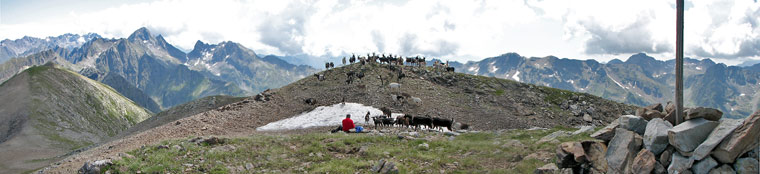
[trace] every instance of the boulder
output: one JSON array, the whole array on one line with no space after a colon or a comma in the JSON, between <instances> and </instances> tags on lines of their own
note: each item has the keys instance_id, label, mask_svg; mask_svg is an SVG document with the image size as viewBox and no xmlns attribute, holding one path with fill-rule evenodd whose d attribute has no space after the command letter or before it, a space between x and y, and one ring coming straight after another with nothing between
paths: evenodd
<instances>
[{"instance_id":1,"label":"boulder","mask_svg":"<svg viewBox=\"0 0 760 174\"><path fill-rule=\"evenodd\" d=\"M656 118L661 118L665 117L666 114L659 111L653 110L649 110L644 113L642 117L647 120L650 120Z\"/></svg>"},{"instance_id":2,"label":"boulder","mask_svg":"<svg viewBox=\"0 0 760 174\"><path fill-rule=\"evenodd\" d=\"M742 124L743 120L735 119L725 119L720 121L719 125L709 134L707 139L703 142L694 150L692 158L696 160L701 160L710 154L711 151L723 141L723 139L736 129Z\"/></svg>"},{"instance_id":3,"label":"boulder","mask_svg":"<svg viewBox=\"0 0 760 174\"><path fill-rule=\"evenodd\" d=\"M578 166L586 161L586 156L583 147L580 142L566 142L561 144L560 144L557 150L558 166L561 168L573 168Z\"/></svg>"},{"instance_id":4,"label":"boulder","mask_svg":"<svg viewBox=\"0 0 760 174\"><path fill-rule=\"evenodd\" d=\"M758 111L753 114L745 119L743 123L740 127L736 129L717 146L713 151L713 155L719 162L724 163L733 163L736 158L740 155L745 153L757 147L760 140L758 137L760 136L760 111Z\"/></svg>"},{"instance_id":5,"label":"boulder","mask_svg":"<svg viewBox=\"0 0 760 174\"><path fill-rule=\"evenodd\" d=\"M716 109L710 108L699 107L695 108L689 109L685 111L685 120L689 120L699 118L703 118L707 120L714 121L719 121L722 116L722 112Z\"/></svg>"},{"instance_id":6,"label":"boulder","mask_svg":"<svg viewBox=\"0 0 760 174\"><path fill-rule=\"evenodd\" d=\"M582 126L582 127L572 133L572 135L576 135L587 132L593 131L595 127L593 126Z\"/></svg>"},{"instance_id":7,"label":"boulder","mask_svg":"<svg viewBox=\"0 0 760 174\"><path fill-rule=\"evenodd\" d=\"M667 170L660 162L656 162L654 170L653 169L652 173L657 174L667 174Z\"/></svg>"},{"instance_id":8,"label":"boulder","mask_svg":"<svg viewBox=\"0 0 760 174\"><path fill-rule=\"evenodd\" d=\"M588 114L584 114L582 118L584 121L588 122L592 122L593 120L592 116Z\"/></svg>"},{"instance_id":9,"label":"boulder","mask_svg":"<svg viewBox=\"0 0 760 174\"><path fill-rule=\"evenodd\" d=\"M748 157L749 158L743 158L737 159L735 165L734 163L734 168L737 174L755 174L760 173L758 167L758 162L756 159Z\"/></svg>"},{"instance_id":10,"label":"boulder","mask_svg":"<svg viewBox=\"0 0 760 174\"><path fill-rule=\"evenodd\" d=\"M654 118L647 123L646 130L643 139L644 147L650 151L655 155L661 154L669 144L668 139L668 130L674 127L670 123L660 118Z\"/></svg>"},{"instance_id":11,"label":"boulder","mask_svg":"<svg viewBox=\"0 0 760 174\"><path fill-rule=\"evenodd\" d=\"M675 104L672 102L668 101L665 108L664 107L664 112L667 116L667 114L675 111Z\"/></svg>"},{"instance_id":12,"label":"boulder","mask_svg":"<svg viewBox=\"0 0 760 174\"><path fill-rule=\"evenodd\" d=\"M669 122L673 125L676 125L675 122L676 121L675 116L675 111L671 112L670 112L666 114L663 118L665 120Z\"/></svg>"},{"instance_id":13,"label":"boulder","mask_svg":"<svg viewBox=\"0 0 760 174\"><path fill-rule=\"evenodd\" d=\"M723 164L723 165L717 168L712 169L709 173L710 174L736 174L736 172L731 166L727 164Z\"/></svg>"},{"instance_id":14,"label":"boulder","mask_svg":"<svg viewBox=\"0 0 760 174\"><path fill-rule=\"evenodd\" d=\"M647 121L643 118L638 116L630 115L624 115L618 118L619 121L620 127L634 132L640 135L644 135L646 129L647 123Z\"/></svg>"},{"instance_id":15,"label":"boulder","mask_svg":"<svg viewBox=\"0 0 760 174\"><path fill-rule=\"evenodd\" d=\"M581 143L585 151L587 161L588 161L592 168L599 172L604 173L607 171L607 161L605 157L605 154L607 150L607 146L602 142L589 141L585 141Z\"/></svg>"},{"instance_id":16,"label":"boulder","mask_svg":"<svg viewBox=\"0 0 760 174\"><path fill-rule=\"evenodd\" d=\"M665 111L663 109L663 105L661 103L657 103L657 104L650 105L646 107L644 107L648 110L652 110L661 112Z\"/></svg>"},{"instance_id":17,"label":"boulder","mask_svg":"<svg viewBox=\"0 0 760 174\"><path fill-rule=\"evenodd\" d=\"M627 170L632 173L637 174L650 174L655 167L656 163L655 155L653 153L646 149L642 149L637 155L634 159L630 170Z\"/></svg>"},{"instance_id":18,"label":"boulder","mask_svg":"<svg viewBox=\"0 0 760 174\"><path fill-rule=\"evenodd\" d=\"M672 156L670 165L667 169L669 174L670 173L683 173L689 171L689 169L692 165L693 161L686 157L685 157L678 153L674 153Z\"/></svg>"},{"instance_id":19,"label":"boulder","mask_svg":"<svg viewBox=\"0 0 760 174\"><path fill-rule=\"evenodd\" d=\"M630 173L625 169L630 169L633 162L633 160L641 148L642 144L643 144L641 136L640 136L634 132L621 128L617 128L615 131L615 135L612 139L609 144L608 149L605 155L605 159L607 159L608 169L607 173Z\"/></svg>"},{"instance_id":20,"label":"boulder","mask_svg":"<svg viewBox=\"0 0 760 174\"><path fill-rule=\"evenodd\" d=\"M553 174L559 171L559 168L554 163L550 163L536 169L534 172L534 174Z\"/></svg>"},{"instance_id":21,"label":"boulder","mask_svg":"<svg viewBox=\"0 0 760 174\"><path fill-rule=\"evenodd\" d=\"M699 118L686 121L674 127L668 131L668 135L669 143L677 149L677 150L685 152L691 152L704 141L707 137L718 124L717 122L713 121L709 121L702 118Z\"/></svg>"},{"instance_id":22,"label":"boulder","mask_svg":"<svg viewBox=\"0 0 760 174\"><path fill-rule=\"evenodd\" d=\"M377 164L372 167L372 171L376 173L391 174L395 173L399 173L399 171L394 162L388 161L384 160L386 159L380 159Z\"/></svg>"},{"instance_id":23,"label":"boulder","mask_svg":"<svg viewBox=\"0 0 760 174\"><path fill-rule=\"evenodd\" d=\"M538 144L546 142L551 142L552 140L556 140L557 138L562 137L570 136L570 134L569 132L560 130L561 131L557 131L550 134L541 138L537 143Z\"/></svg>"},{"instance_id":24,"label":"boulder","mask_svg":"<svg viewBox=\"0 0 760 174\"><path fill-rule=\"evenodd\" d=\"M675 151L673 147L672 146L668 146L660 155L659 159L660 163L664 166L669 166L670 162L671 158L672 160L672 155L674 152Z\"/></svg>"},{"instance_id":25,"label":"boulder","mask_svg":"<svg viewBox=\"0 0 760 174\"><path fill-rule=\"evenodd\" d=\"M700 161L695 163L692 167L692 170L694 174L707 174L714 168L718 166L718 164L716 160L715 160L711 157L707 157Z\"/></svg>"},{"instance_id":26,"label":"boulder","mask_svg":"<svg viewBox=\"0 0 760 174\"><path fill-rule=\"evenodd\" d=\"M593 138L605 141L606 142L608 142L614 137L615 133L615 129L619 127L619 121L620 120L616 119L605 127L601 129L590 135Z\"/></svg>"}]
</instances>

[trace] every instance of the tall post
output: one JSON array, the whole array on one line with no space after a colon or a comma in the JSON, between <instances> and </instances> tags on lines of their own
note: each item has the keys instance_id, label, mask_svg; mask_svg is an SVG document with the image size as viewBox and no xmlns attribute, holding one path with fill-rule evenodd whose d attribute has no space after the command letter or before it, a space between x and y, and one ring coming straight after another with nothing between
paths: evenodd
<instances>
[{"instance_id":1,"label":"tall post","mask_svg":"<svg viewBox=\"0 0 760 174\"><path fill-rule=\"evenodd\" d=\"M676 124L680 124L684 118L683 107L683 56L684 40L683 36L684 30L684 0L677 0L677 21L676 28L677 32L676 39L676 77L675 92L676 102L675 100L676 108L676 115L675 113Z\"/></svg>"}]
</instances>

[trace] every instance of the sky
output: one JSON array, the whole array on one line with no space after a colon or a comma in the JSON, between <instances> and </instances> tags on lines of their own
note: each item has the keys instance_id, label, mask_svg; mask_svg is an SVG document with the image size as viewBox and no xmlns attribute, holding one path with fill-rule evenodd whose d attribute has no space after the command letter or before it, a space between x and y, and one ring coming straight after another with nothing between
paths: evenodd
<instances>
[{"instance_id":1,"label":"sky","mask_svg":"<svg viewBox=\"0 0 760 174\"><path fill-rule=\"evenodd\" d=\"M0 39L16 39L26 36L40 37L55 36L66 33L84 34L93 32L109 38L124 38L140 27L147 27L152 33L163 35L169 42L183 50L191 51L197 39L210 44L226 41L238 42L262 55L271 54L283 56L320 57L340 57L354 53L364 54L373 52L409 56L417 55L463 62L497 56L509 52L515 52L528 57L556 56L561 58L590 59L605 62L615 58L625 60L631 55L643 52L661 60L673 59L675 48L675 1L649 0L461 0L440 1L420 0L401 1L397 0L219 0L209 1L177 0L85 0L63 1L29 0L0 0ZM734 65L749 60L760 60L760 4L754 0L701 0L686 2L685 21L685 56L695 58L710 58L718 62Z\"/></svg>"}]
</instances>

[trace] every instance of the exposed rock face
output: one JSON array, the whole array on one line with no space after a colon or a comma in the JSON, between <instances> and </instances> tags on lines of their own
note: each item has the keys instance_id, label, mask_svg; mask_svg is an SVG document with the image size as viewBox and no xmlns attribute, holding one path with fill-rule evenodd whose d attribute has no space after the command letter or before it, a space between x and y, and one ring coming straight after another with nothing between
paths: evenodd
<instances>
[{"instance_id":1,"label":"exposed rock face","mask_svg":"<svg viewBox=\"0 0 760 174\"><path fill-rule=\"evenodd\" d=\"M760 140L759 135L760 137L760 111L753 114L744 120L743 124L738 128L736 129L717 146L713 151L713 155L716 159L722 163L732 163L738 156L751 150L757 147Z\"/></svg>"},{"instance_id":2,"label":"exposed rock face","mask_svg":"<svg viewBox=\"0 0 760 174\"><path fill-rule=\"evenodd\" d=\"M703 118L707 120L714 121L719 121L723 114L722 112L716 109L711 108L697 107L698 108L694 108L686 110L685 119L685 120L689 120L699 118Z\"/></svg>"},{"instance_id":3,"label":"exposed rock face","mask_svg":"<svg viewBox=\"0 0 760 174\"><path fill-rule=\"evenodd\" d=\"M638 116L630 115L624 115L618 118L620 126L620 128L623 128L628 130L633 131L640 135L644 135L646 129L647 123L647 121L643 118Z\"/></svg>"},{"instance_id":4,"label":"exposed rock face","mask_svg":"<svg viewBox=\"0 0 760 174\"><path fill-rule=\"evenodd\" d=\"M752 158L739 158L741 159L737 159L735 165L734 163L734 168L737 174L755 174L759 173L758 165L758 161L756 159Z\"/></svg>"},{"instance_id":5,"label":"exposed rock face","mask_svg":"<svg viewBox=\"0 0 760 174\"><path fill-rule=\"evenodd\" d=\"M657 162L653 153L646 149L642 149L633 160L632 168L629 171L636 174L647 174L651 173L653 169L654 169Z\"/></svg>"},{"instance_id":6,"label":"exposed rock face","mask_svg":"<svg viewBox=\"0 0 760 174\"><path fill-rule=\"evenodd\" d=\"M697 148L697 146L701 144L718 124L718 123L714 121L710 121L700 118L686 121L674 127L668 131L668 135L669 143L673 146L678 150L684 152L690 152Z\"/></svg>"},{"instance_id":7,"label":"exposed rock face","mask_svg":"<svg viewBox=\"0 0 760 174\"><path fill-rule=\"evenodd\" d=\"M655 155L661 154L669 144L668 139L668 130L674 127L670 123L660 118L654 118L647 123L646 129L645 133L643 137L644 147L649 150Z\"/></svg>"},{"instance_id":8,"label":"exposed rock face","mask_svg":"<svg viewBox=\"0 0 760 174\"><path fill-rule=\"evenodd\" d=\"M608 161L608 173L630 173L626 170L631 168L632 162L636 155L639 151L643 143L642 137L634 132L620 128L616 128L615 131L615 135L609 144L605 157Z\"/></svg>"},{"instance_id":9,"label":"exposed rock face","mask_svg":"<svg viewBox=\"0 0 760 174\"><path fill-rule=\"evenodd\" d=\"M694 150L693 155L694 160L701 160L707 156L708 156L711 151L717 146L718 146L721 141L742 124L743 120L731 119L725 119L720 121L719 125L711 132L707 139Z\"/></svg>"},{"instance_id":10,"label":"exposed rock face","mask_svg":"<svg viewBox=\"0 0 760 174\"><path fill-rule=\"evenodd\" d=\"M711 169L712 169L719 165L718 164L712 157L707 157L693 165L692 168L692 172L693 170L694 174L707 174L709 173Z\"/></svg>"}]
</instances>

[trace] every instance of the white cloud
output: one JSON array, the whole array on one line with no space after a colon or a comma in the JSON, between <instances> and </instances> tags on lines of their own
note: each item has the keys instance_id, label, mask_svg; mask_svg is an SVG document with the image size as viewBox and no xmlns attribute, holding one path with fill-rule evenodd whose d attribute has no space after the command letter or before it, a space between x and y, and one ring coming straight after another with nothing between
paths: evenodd
<instances>
[{"instance_id":1,"label":"white cloud","mask_svg":"<svg viewBox=\"0 0 760 174\"><path fill-rule=\"evenodd\" d=\"M675 2L656 0L624 1L590 0L512 0L444 1L413 0L407 1L353 0L303 0L281 1L220 0L211 2L191 0L161 0L152 2L118 5L105 9L93 9L89 11L78 11L21 24L0 24L0 38L19 38L25 35L41 37L66 33L80 33L95 32L107 37L125 37L139 27L148 27L152 32L161 34L173 44L185 49L191 49L196 40L213 43L229 40L239 42L261 54L306 55L317 57L340 56L353 53L383 52L396 54L433 56L451 60L463 61L499 55L506 52L515 52L529 56L554 56L584 59L590 58L605 61L615 58L625 58L632 53L647 52L660 59L672 59L675 39ZM760 12L755 1L714 0L687 2L686 29L687 56L718 58L729 60L757 58L760 53Z\"/></svg>"}]
</instances>

